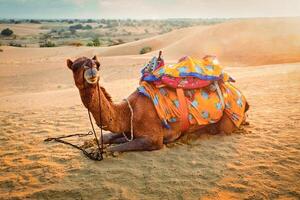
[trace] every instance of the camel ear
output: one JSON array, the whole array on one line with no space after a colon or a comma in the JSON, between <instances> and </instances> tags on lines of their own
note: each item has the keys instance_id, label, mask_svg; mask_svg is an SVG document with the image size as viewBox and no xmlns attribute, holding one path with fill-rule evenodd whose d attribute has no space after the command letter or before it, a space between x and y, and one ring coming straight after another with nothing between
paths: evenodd
<instances>
[{"instance_id":1,"label":"camel ear","mask_svg":"<svg viewBox=\"0 0 300 200\"><path fill-rule=\"evenodd\" d=\"M98 61L98 59L96 55L91 59Z\"/></svg>"},{"instance_id":2,"label":"camel ear","mask_svg":"<svg viewBox=\"0 0 300 200\"><path fill-rule=\"evenodd\" d=\"M98 71L100 67L100 63L96 55L92 58L94 60L96 65L97 65L97 66Z\"/></svg>"},{"instance_id":3,"label":"camel ear","mask_svg":"<svg viewBox=\"0 0 300 200\"><path fill-rule=\"evenodd\" d=\"M67 59L67 64L68 68L72 70L72 68L73 62L69 59Z\"/></svg>"}]
</instances>

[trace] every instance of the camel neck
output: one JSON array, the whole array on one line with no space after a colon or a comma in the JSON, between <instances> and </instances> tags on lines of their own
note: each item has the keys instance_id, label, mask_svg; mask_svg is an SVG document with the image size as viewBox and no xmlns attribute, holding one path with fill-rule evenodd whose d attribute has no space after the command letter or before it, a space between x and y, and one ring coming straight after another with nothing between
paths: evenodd
<instances>
[{"instance_id":1,"label":"camel neck","mask_svg":"<svg viewBox=\"0 0 300 200\"><path fill-rule=\"evenodd\" d=\"M92 114L98 126L102 126L104 130L112 131L110 132L117 133L126 132L131 129L128 128L129 122L128 117L130 114L129 108L125 102L118 104L114 104L109 98L107 92L103 88L99 88L99 93L97 87L93 87L95 88L91 88L80 90L80 94L82 101L85 106ZM100 94L100 107L99 107L99 96ZM100 120L100 116L99 112L101 112L101 123Z\"/></svg>"}]
</instances>

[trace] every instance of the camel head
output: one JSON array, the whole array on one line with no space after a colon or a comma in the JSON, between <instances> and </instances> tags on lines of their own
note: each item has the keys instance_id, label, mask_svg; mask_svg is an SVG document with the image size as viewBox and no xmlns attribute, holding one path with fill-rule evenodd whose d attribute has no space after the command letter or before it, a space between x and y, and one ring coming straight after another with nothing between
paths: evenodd
<instances>
[{"instance_id":1,"label":"camel head","mask_svg":"<svg viewBox=\"0 0 300 200\"><path fill-rule=\"evenodd\" d=\"M96 85L100 78L99 73L100 63L95 55L92 59L91 59L84 57L79 58L74 61L74 62L69 59L67 60L67 64L68 68L72 70L75 83L79 90L87 87Z\"/></svg>"}]
</instances>

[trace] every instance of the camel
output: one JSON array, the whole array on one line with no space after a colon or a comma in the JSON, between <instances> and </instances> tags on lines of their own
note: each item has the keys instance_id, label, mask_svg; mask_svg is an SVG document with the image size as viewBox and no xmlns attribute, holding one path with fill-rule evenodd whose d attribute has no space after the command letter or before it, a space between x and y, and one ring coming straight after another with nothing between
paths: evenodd
<instances>
[{"instance_id":1,"label":"camel","mask_svg":"<svg viewBox=\"0 0 300 200\"><path fill-rule=\"evenodd\" d=\"M136 91L131 94L127 99L128 102L124 101L117 104L113 102L111 97L107 91L100 85L100 89L96 89L100 79L100 71L99 73L100 63L95 55L92 59L85 57L78 58L74 62L69 59L67 61L68 68L72 70L75 84L79 91L81 99L85 107L89 109L98 126L106 130L112 132L104 134L103 139L104 144L118 144L107 147L107 151L114 152L139 151L145 151L158 150L162 148L164 144L170 143L176 140L185 134L188 134L197 131L202 131L208 128L219 132L230 133L234 131L237 128L225 113L219 122L205 126L191 125L187 131L182 132L181 129L180 122L175 122L171 124L171 128L167 129L163 127L152 102L149 98L142 95ZM130 138L131 132L131 128L133 128L133 140L129 141L124 135ZM131 122L131 112L130 107L132 107L133 114L133 121ZM99 114L99 104L102 108ZM98 95L100 95L100 104L99 101ZM130 126L132 122L133 127ZM246 112L248 108L244 111Z\"/></svg>"}]
</instances>

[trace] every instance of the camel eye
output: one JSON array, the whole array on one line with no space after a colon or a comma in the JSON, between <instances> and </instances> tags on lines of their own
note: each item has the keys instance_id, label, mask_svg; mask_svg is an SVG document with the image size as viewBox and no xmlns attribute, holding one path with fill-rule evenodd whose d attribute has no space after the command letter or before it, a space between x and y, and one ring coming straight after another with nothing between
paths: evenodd
<instances>
[{"instance_id":1,"label":"camel eye","mask_svg":"<svg viewBox=\"0 0 300 200\"><path fill-rule=\"evenodd\" d=\"M90 67L85 65L84 68L85 69L89 69Z\"/></svg>"}]
</instances>

